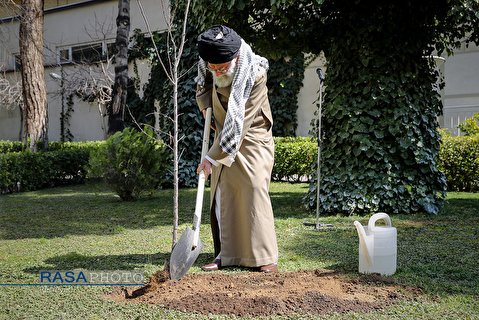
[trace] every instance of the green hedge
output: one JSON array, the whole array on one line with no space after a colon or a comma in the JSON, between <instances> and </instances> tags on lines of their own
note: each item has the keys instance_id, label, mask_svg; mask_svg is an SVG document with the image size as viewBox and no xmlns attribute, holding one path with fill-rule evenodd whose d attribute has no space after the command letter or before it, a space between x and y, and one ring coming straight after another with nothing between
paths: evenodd
<instances>
[{"instance_id":1,"label":"green hedge","mask_svg":"<svg viewBox=\"0 0 479 320\"><path fill-rule=\"evenodd\" d=\"M18 192L17 181L21 191L25 191L71 183L80 183L84 181L86 173L85 166L88 162L91 150L97 150L100 144L105 142L49 142L48 151L33 153L28 151L18 152L24 148L22 142L0 141L0 193ZM298 182L311 173L311 165L316 161L317 153L317 144L315 139L304 137L275 137L275 162L272 174L273 181L281 181Z\"/></svg>"},{"instance_id":2,"label":"green hedge","mask_svg":"<svg viewBox=\"0 0 479 320\"><path fill-rule=\"evenodd\" d=\"M72 149L85 148L89 149L94 148L101 142L95 141L73 142L65 142L53 141L48 143L48 149L46 150L44 146L40 141L38 148L41 151L49 151L68 149ZM24 151L28 149L21 141L0 141L0 154L3 154L13 152L19 152Z\"/></svg>"},{"instance_id":3,"label":"green hedge","mask_svg":"<svg viewBox=\"0 0 479 320\"><path fill-rule=\"evenodd\" d=\"M469 136L458 136L454 137L443 133L443 140L440 151L439 158L439 166L446 176L447 182L447 191L479 192L479 135Z\"/></svg>"},{"instance_id":4,"label":"green hedge","mask_svg":"<svg viewBox=\"0 0 479 320\"><path fill-rule=\"evenodd\" d=\"M304 181L304 177L309 177L312 169L312 164L316 161L317 153L317 143L315 139L307 137L275 137L275 161L272 174L272 180L277 181L282 181L297 182Z\"/></svg>"},{"instance_id":5,"label":"green hedge","mask_svg":"<svg viewBox=\"0 0 479 320\"><path fill-rule=\"evenodd\" d=\"M49 151L35 153L27 152L10 152L20 150L24 147L20 142L0 141L0 193L14 192L18 191L17 182L19 182L20 190L24 191L59 185L83 182L85 178L85 166L88 162L91 150L96 150L102 142L53 142L49 144ZM448 187L448 191L458 191L479 192L479 135L455 137L443 134L443 140L440 151L439 167L446 175ZM317 152L317 144L315 139L306 137L275 137L275 162L272 174L272 180L298 182L304 177L309 177L312 172L312 164L316 162Z\"/></svg>"},{"instance_id":6,"label":"green hedge","mask_svg":"<svg viewBox=\"0 0 479 320\"><path fill-rule=\"evenodd\" d=\"M443 139L440 150L439 159L439 168L445 174L447 181L447 191L479 192L479 135L469 136L460 136L454 137L442 132ZM272 180L277 181L283 181L298 182L303 177L310 177L312 170L312 164L315 163L317 155L317 143L315 139L304 137L275 137L275 162L272 175Z\"/></svg>"},{"instance_id":7,"label":"green hedge","mask_svg":"<svg viewBox=\"0 0 479 320\"><path fill-rule=\"evenodd\" d=\"M24 150L25 148L24 144L22 142L18 141L0 141L0 154L3 154L11 152L19 152Z\"/></svg>"},{"instance_id":8,"label":"green hedge","mask_svg":"<svg viewBox=\"0 0 479 320\"><path fill-rule=\"evenodd\" d=\"M0 193L8 193L22 191L27 191L56 186L60 185L81 183L85 180L86 174L86 166L89 160L91 150L97 148L100 142L78 142L66 144L53 143L49 151L45 151L34 153L29 151L17 152L0 153Z\"/></svg>"}]
</instances>

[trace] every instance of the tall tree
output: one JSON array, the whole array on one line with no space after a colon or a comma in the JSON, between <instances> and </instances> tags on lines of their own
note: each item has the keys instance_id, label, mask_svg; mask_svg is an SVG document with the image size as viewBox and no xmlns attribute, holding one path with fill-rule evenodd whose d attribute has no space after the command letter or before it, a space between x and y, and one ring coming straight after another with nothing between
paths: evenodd
<instances>
[{"instance_id":1,"label":"tall tree","mask_svg":"<svg viewBox=\"0 0 479 320\"><path fill-rule=\"evenodd\" d=\"M113 88L111 105L108 111L108 134L120 131L124 128L124 113L126 105L128 80L128 46L130 27L130 0L119 0L118 5L118 15L116 21L117 26L116 47L117 52L115 58L115 80Z\"/></svg>"},{"instance_id":2,"label":"tall tree","mask_svg":"<svg viewBox=\"0 0 479 320\"><path fill-rule=\"evenodd\" d=\"M37 152L37 144L41 140L47 141L47 100L44 76L44 57L43 52L44 38L43 34L44 14L43 0L22 0L21 5L20 36L19 36L23 97L25 108L25 130L26 138L30 140L30 148L33 152Z\"/></svg>"},{"instance_id":3,"label":"tall tree","mask_svg":"<svg viewBox=\"0 0 479 320\"><path fill-rule=\"evenodd\" d=\"M322 125L325 133L322 148L321 206L326 212L363 213L379 210L390 212L420 212L437 213L444 199L446 186L444 176L437 168L440 138L437 119L442 110L437 84L438 77L432 57L433 51L450 53L465 40L479 42L479 0L427 0L423 1L405 0L360 0L354 1L332 0L235 0L226 3L219 0L196 0L193 8L195 23L203 28L216 23L225 23L237 29L265 55L291 55L297 52L324 52L327 60L326 91ZM312 208L316 207L316 186L312 185L308 201Z\"/></svg>"}]
</instances>

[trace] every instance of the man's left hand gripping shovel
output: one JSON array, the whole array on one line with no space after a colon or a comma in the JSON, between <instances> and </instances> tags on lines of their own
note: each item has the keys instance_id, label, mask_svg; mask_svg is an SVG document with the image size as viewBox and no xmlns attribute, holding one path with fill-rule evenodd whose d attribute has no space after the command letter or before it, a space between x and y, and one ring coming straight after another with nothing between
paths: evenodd
<instances>
[{"instance_id":1,"label":"man's left hand gripping shovel","mask_svg":"<svg viewBox=\"0 0 479 320\"><path fill-rule=\"evenodd\" d=\"M196 260L201 251L202 251L203 245L199 237L199 232L201 220L203 202L203 198L205 182L205 173L201 170L198 180L198 186L193 224L193 229L187 227L177 243L174 246L170 258L170 279L177 280L184 276ZM207 153L210 134L211 117L212 109L207 107L206 113L201 158L201 162Z\"/></svg>"}]
</instances>

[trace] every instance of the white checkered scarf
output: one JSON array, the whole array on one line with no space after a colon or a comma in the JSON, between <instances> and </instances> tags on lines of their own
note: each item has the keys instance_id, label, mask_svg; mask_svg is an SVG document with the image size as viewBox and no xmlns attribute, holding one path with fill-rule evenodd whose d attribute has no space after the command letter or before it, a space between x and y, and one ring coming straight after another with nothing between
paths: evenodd
<instances>
[{"instance_id":1,"label":"white checkered scarf","mask_svg":"<svg viewBox=\"0 0 479 320\"><path fill-rule=\"evenodd\" d=\"M222 150L234 159L239 148L242 135L245 111L245 106L246 102L250 96L256 77L256 73L258 70L258 65L268 71L269 65L267 59L258 55L254 54L250 46L242 39L241 46L239 50L239 57L237 61L234 77L232 82L230 95L229 97L226 117L220 139L220 146ZM204 85L207 70L205 61L200 58L198 65L198 75L195 79L197 83L202 86Z\"/></svg>"}]
</instances>

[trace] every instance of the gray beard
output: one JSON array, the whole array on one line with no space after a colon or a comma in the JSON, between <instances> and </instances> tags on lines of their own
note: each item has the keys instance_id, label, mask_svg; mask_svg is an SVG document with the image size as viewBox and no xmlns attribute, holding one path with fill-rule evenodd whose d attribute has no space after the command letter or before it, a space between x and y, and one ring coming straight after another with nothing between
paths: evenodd
<instances>
[{"instance_id":1,"label":"gray beard","mask_svg":"<svg viewBox=\"0 0 479 320\"><path fill-rule=\"evenodd\" d=\"M234 73L233 72L231 73L229 72L225 74L220 76L215 76L217 75L213 74L214 81L217 87L221 87L221 88L230 86L232 83L234 77Z\"/></svg>"},{"instance_id":2,"label":"gray beard","mask_svg":"<svg viewBox=\"0 0 479 320\"><path fill-rule=\"evenodd\" d=\"M227 87L231 85L236 71L236 60L233 60L230 65L228 71L224 74L220 76L216 76L216 73L213 73L214 83L215 81L216 86L222 88Z\"/></svg>"}]
</instances>

